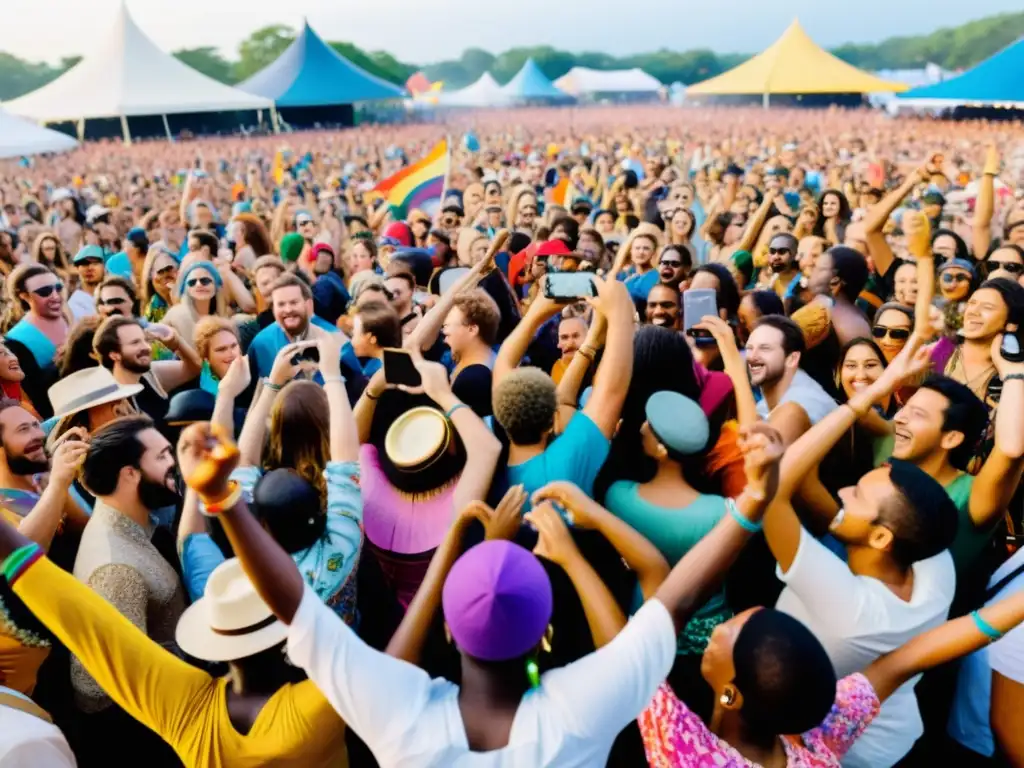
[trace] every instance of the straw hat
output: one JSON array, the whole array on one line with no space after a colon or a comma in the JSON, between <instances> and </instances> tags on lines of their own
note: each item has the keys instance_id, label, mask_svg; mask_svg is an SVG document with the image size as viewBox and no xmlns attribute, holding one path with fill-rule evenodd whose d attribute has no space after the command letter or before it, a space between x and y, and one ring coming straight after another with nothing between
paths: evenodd
<instances>
[{"instance_id":1,"label":"straw hat","mask_svg":"<svg viewBox=\"0 0 1024 768\"><path fill-rule=\"evenodd\" d=\"M105 368L98 366L77 371L63 378L48 389L48 395L54 411L54 416L58 418L70 415L101 405L132 397L143 390L142 384L123 385L116 381L111 372Z\"/></svg>"},{"instance_id":2,"label":"straw hat","mask_svg":"<svg viewBox=\"0 0 1024 768\"><path fill-rule=\"evenodd\" d=\"M406 411L394 421L386 433L385 442L385 451L387 456L397 469L404 472L417 472L427 469L438 461L448 450L452 440L451 425L441 412L429 406L419 406Z\"/></svg>"},{"instance_id":3,"label":"straw hat","mask_svg":"<svg viewBox=\"0 0 1024 768\"><path fill-rule=\"evenodd\" d=\"M214 662L232 661L252 656L282 643L287 637L287 626L278 621L257 593L237 558L232 558L217 566L210 575L204 590L204 595L183 613L176 627L176 641L181 649L197 659Z\"/></svg>"}]
</instances>

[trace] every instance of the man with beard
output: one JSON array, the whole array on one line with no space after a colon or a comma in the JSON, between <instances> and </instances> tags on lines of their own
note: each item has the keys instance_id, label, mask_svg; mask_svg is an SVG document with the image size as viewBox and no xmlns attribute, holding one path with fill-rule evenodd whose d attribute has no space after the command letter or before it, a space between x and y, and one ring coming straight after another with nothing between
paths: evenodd
<instances>
[{"instance_id":1,"label":"man with beard","mask_svg":"<svg viewBox=\"0 0 1024 768\"><path fill-rule=\"evenodd\" d=\"M768 275L765 287L774 291L781 299L791 294L797 289L800 276L800 269L796 258L798 250L799 243L796 237L789 233L780 233L771 238L768 248Z\"/></svg>"},{"instance_id":2,"label":"man with beard","mask_svg":"<svg viewBox=\"0 0 1024 768\"><path fill-rule=\"evenodd\" d=\"M295 342L318 339L327 333L341 333L337 328L314 314L313 293L309 285L294 274L285 273L270 287L269 294L275 322L258 333L249 345L248 354L253 376L264 378L270 375L277 355L283 347ZM342 349L342 367L351 395L355 388L360 392L365 383L361 367L350 343L347 339ZM314 380L323 383L318 370L314 376Z\"/></svg>"},{"instance_id":3,"label":"man with beard","mask_svg":"<svg viewBox=\"0 0 1024 768\"><path fill-rule=\"evenodd\" d=\"M157 524L156 511L179 503L178 476L173 447L148 417L139 415L114 420L93 433L81 473L82 483L96 498L94 509L83 533L73 571L75 577L95 591L152 640L167 648L175 648L174 631L185 606L185 592L172 560L174 553L173 537ZM147 729L139 725L116 706L75 657L71 660L71 679L77 707L83 714L83 743L75 747L81 764L89 764L105 750L108 755L111 743L130 754L146 754L150 766L166 765L162 758L170 750ZM165 555L162 549L165 541L171 545ZM147 752L135 751L145 744Z\"/></svg>"},{"instance_id":4,"label":"man with beard","mask_svg":"<svg viewBox=\"0 0 1024 768\"><path fill-rule=\"evenodd\" d=\"M118 316L132 318L137 318L139 313L139 305L133 284L125 278L114 276L108 276L100 285L96 294L96 303L97 313L102 317Z\"/></svg>"},{"instance_id":5,"label":"man with beard","mask_svg":"<svg viewBox=\"0 0 1024 768\"><path fill-rule=\"evenodd\" d=\"M659 283L652 288L647 297L645 312L645 321L649 324L679 331L680 317L680 294L678 289L663 283Z\"/></svg>"},{"instance_id":6,"label":"man with beard","mask_svg":"<svg viewBox=\"0 0 1024 768\"><path fill-rule=\"evenodd\" d=\"M94 245L86 245L78 251L72 259L72 264L79 277L79 287L69 296L67 304L76 322L86 317L96 314L96 298L98 287L105 277L104 253L101 247Z\"/></svg>"},{"instance_id":7,"label":"man with beard","mask_svg":"<svg viewBox=\"0 0 1024 768\"><path fill-rule=\"evenodd\" d=\"M803 332L792 320L780 315L768 315L759 319L746 344L746 361L752 385L756 388L755 394L758 398L757 408L760 416L781 432L788 446L806 431L836 408L836 403L819 384L800 368L800 359L806 348Z\"/></svg>"},{"instance_id":8,"label":"man with beard","mask_svg":"<svg viewBox=\"0 0 1024 768\"><path fill-rule=\"evenodd\" d=\"M166 325L150 324L144 329L138 320L115 316L107 319L97 328L94 338L94 354L101 364L113 373L115 379L122 385L141 384L143 389L134 399L137 411L148 415L161 427L168 407L169 393L199 376L202 366L201 358L190 345L181 340L176 331ZM159 341L179 358L175 360L152 361L152 341Z\"/></svg>"}]
</instances>

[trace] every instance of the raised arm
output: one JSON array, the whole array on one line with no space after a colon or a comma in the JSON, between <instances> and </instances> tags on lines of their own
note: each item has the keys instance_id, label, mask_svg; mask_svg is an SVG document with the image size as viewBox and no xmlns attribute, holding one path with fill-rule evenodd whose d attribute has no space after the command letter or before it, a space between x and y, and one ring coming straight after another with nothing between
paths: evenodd
<instances>
[{"instance_id":1,"label":"raised arm","mask_svg":"<svg viewBox=\"0 0 1024 768\"><path fill-rule=\"evenodd\" d=\"M237 398L250 384L252 375L248 356L241 356L232 361L226 373L218 386L212 418L212 422L220 426L228 434L234 434L235 425L234 420L234 406ZM256 403L263 389L259 389L252 399L252 404Z\"/></svg>"},{"instance_id":2,"label":"raised arm","mask_svg":"<svg viewBox=\"0 0 1024 768\"><path fill-rule=\"evenodd\" d=\"M518 366L531 342L542 324L560 311L561 306L544 296L544 286L543 281L538 287L537 293L525 315L512 331L502 344L496 358L492 374L492 393L506 376Z\"/></svg>"},{"instance_id":3,"label":"raised arm","mask_svg":"<svg viewBox=\"0 0 1024 768\"><path fill-rule=\"evenodd\" d=\"M760 520L776 492L779 476L779 462L784 448L781 437L776 430L762 423L749 427L742 432L739 446L744 453L747 485L733 509L676 564L654 596L665 605L672 616L676 632L681 631L695 612L717 586L749 538L760 529Z\"/></svg>"},{"instance_id":4,"label":"raised arm","mask_svg":"<svg viewBox=\"0 0 1024 768\"><path fill-rule=\"evenodd\" d=\"M324 389L328 400L330 432L330 461L347 462L357 462L359 458L359 436L352 410L350 405L340 364L342 348L347 339L341 333L326 333L318 341L320 371L324 382Z\"/></svg>"},{"instance_id":5,"label":"raised arm","mask_svg":"<svg viewBox=\"0 0 1024 768\"><path fill-rule=\"evenodd\" d=\"M595 530L602 534L615 549L630 570L635 571L644 599L652 597L668 575L670 569L666 560L652 543L646 538L584 493L576 485L558 480L545 486L534 493L532 502L536 505L544 501L559 503L571 516L575 527Z\"/></svg>"},{"instance_id":6,"label":"raised arm","mask_svg":"<svg viewBox=\"0 0 1024 768\"><path fill-rule=\"evenodd\" d=\"M935 272L934 257L931 247L931 230L929 221L922 211L909 211L904 215L903 224L909 251L916 261L917 296L914 309L915 315L915 334L922 339L929 339L932 335L933 331L930 325L930 315L935 284Z\"/></svg>"},{"instance_id":7,"label":"raised arm","mask_svg":"<svg viewBox=\"0 0 1024 768\"><path fill-rule=\"evenodd\" d=\"M738 349L734 332L727 322L716 316L705 316L696 327L710 332L716 341L724 367L724 371L732 381L739 428L749 426L760 421L746 365Z\"/></svg>"},{"instance_id":8,"label":"raised arm","mask_svg":"<svg viewBox=\"0 0 1024 768\"><path fill-rule=\"evenodd\" d=\"M424 391L437 405L452 423L466 449L467 457L465 466L454 490L453 503L455 509L460 510L473 501L485 498L491 483L501 450L500 442L482 420L465 404L458 400L452 392L447 371L442 365L424 360L414 355L413 362L420 374Z\"/></svg>"},{"instance_id":9,"label":"raised arm","mask_svg":"<svg viewBox=\"0 0 1024 768\"><path fill-rule=\"evenodd\" d=\"M239 464L240 453L228 435L206 423L197 423L186 428L179 441L178 460L185 482L198 494L208 513L220 519L234 551L261 598L282 622L290 624L301 602L305 586L304 581L291 557L249 512L237 484L229 482L231 473Z\"/></svg>"},{"instance_id":10,"label":"raised arm","mask_svg":"<svg viewBox=\"0 0 1024 768\"><path fill-rule=\"evenodd\" d=\"M1012 596L921 634L895 650L879 658L863 671L880 699L884 701L906 681L927 670L958 658L984 647L1024 621L1024 591L1018 591Z\"/></svg>"},{"instance_id":11,"label":"raised arm","mask_svg":"<svg viewBox=\"0 0 1024 768\"><path fill-rule=\"evenodd\" d=\"M159 341L178 357L178 359L152 362L151 369L164 391L171 392L199 376L202 368L202 361L195 349L171 326L159 324L150 324L146 329L146 336L151 341Z\"/></svg>"},{"instance_id":12,"label":"raised arm","mask_svg":"<svg viewBox=\"0 0 1024 768\"><path fill-rule=\"evenodd\" d=\"M614 280L604 281L594 277L598 296L590 301L595 310L606 317L608 324L606 348L593 387L592 393L583 411L609 440L615 434L632 375L633 363L633 342L635 306L624 283Z\"/></svg>"},{"instance_id":13,"label":"raised arm","mask_svg":"<svg viewBox=\"0 0 1024 768\"><path fill-rule=\"evenodd\" d=\"M18 524L18 531L24 536L40 545L44 550L48 549L62 521L65 506L72 483L88 451L87 436L82 428L73 428L63 435L54 452L48 483L41 496L32 509Z\"/></svg>"},{"instance_id":14,"label":"raised arm","mask_svg":"<svg viewBox=\"0 0 1024 768\"><path fill-rule=\"evenodd\" d=\"M900 186L892 190L876 204L868 210L863 220L863 225L868 232L881 231L885 223L892 213L922 180L922 176L926 173L924 169L919 169L908 176ZM879 268L879 272L883 274L885 270Z\"/></svg>"},{"instance_id":15,"label":"raised arm","mask_svg":"<svg viewBox=\"0 0 1024 768\"><path fill-rule=\"evenodd\" d=\"M1024 468L1024 432L1021 428L1021 420L1024 413L1024 363L1010 363L1003 358L1000 347L1003 338L1000 334L992 343L992 360L1002 381L1002 391L995 421L994 448L973 481L969 503L969 512L972 523L978 528L987 528L1002 515L1009 505L1019 484Z\"/></svg>"},{"instance_id":16,"label":"raised arm","mask_svg":"<svg viewBox=\"0 0 1024 768\"><path fill-rule=\"evenodd\" d=\"M740 239L733 248L731 253L744 250L752 252L776 198L778 192L771 190L766 193L762 202L748 222Z\"/></svg>"},{"instance_id":17,"label":"raised arm","mask_svg":"<svg viewBox=\"0 0 1024 768\"><path fill-rule=\"evenodd\" d=\"M597 351L604 346L607 327L607 321L601 313L595 311L587 336L583 344L577 351L556 387L556 394L560 417L557 424L564 427L576 412L580 388L587 372L594 363Z\"/></svg>"},{"instance_id":18,"label":"raised arm","mask_svg":"<svg viewBox=\"0 0 1024 768\"><path fill-rule=\"evenodd\" d=\"M983 174L979 182L976 204L972 227L972 240L974 257L980 262L986 258L991 241L991 223L994 212L994 181L999 172L1000 158L995 146L989 146L987 151Z\"/></svg>"},{"instance_id":19,"label":"raised arm","mask_svg":"<svg viewBox=\"0 0 1024 768\"><path fill-rule=\"evenodd\" d=\"M492 269L494 258L504 245L509 236L508 230L500 230L491 243L486 256L467 273L457 280L438 300L430 310L426 313L403 343L403 347L407 349L427 350L435 343L440 332L445 319L459 294L476 286L485 274Z\"/></svg>"},{"instance_id":20,"label":"raised arm","mask_svg":"<svg viewBox=\"0 0 1024 768\"><path fill-rule=\"evenodd\" d=\"M358 441L361 445L369 441L374 416L379 398L387 388L383 369L379 369L371 378L353 409L353 414L356 427Z\"/></svg>"}]
</instances>

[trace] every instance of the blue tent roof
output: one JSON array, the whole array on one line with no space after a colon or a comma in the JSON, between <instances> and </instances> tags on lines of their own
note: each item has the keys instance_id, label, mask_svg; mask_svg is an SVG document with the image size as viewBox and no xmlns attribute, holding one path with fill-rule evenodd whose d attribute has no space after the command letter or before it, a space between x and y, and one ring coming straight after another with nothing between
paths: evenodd
<instances>
[{"instance_id":1,"label":"blue tent roof","mask_svg":"<svg viewBox=\"0 0 1024 768\"><path fill-rule=\"evenodd\" d=\"M537 64L531 58L526 61L520 71L502 88L502 92L509 98L515 100L524 100L571 101L572 97L559 89L545 76Z\"/></svg>"},{"instance_id":2,"label":"blue tent roof","mask_svg":"<svg viewBox=\"0 0 1024 768\"><path fill-rule=\"evenodd\" d=\"M932 85L913 89L900 95L900 101L935 102L936 106L960 104L984 104L988 105L1024 107L1024 37L1015 43L957 77Z\"/></svg>"},{"instance_id":3,"label":"blue tent roof","mask_svg":"<svg viewBox=\"0 0 1024 768\"><path fill-rule=\"evenodd\" d=\"M274 62L237 86L242 90L274 100L278 107L314 107L402 97L406 94L403 89L371 74L360 68L339 54L319 37L306 23L297 38Z\"/></svg>"}]
</instances>

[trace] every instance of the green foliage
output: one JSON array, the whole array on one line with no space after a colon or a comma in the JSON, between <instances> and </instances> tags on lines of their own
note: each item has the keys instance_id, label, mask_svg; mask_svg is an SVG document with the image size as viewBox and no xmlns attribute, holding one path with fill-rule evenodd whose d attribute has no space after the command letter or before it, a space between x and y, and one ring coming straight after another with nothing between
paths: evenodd
<instances>
[{"instance_id":1,"label":"green foliage","mask_svg":"<svg viewBox=\"0 0 1024 768\"><path fill-rule=\"evenodd\" d=\"M488 70L502 84L511 78L531 56L550 79L558 78L574 66L607 69L640 67L664 83L695 83L724 72L748 58L749 54L724 54L705 49L682 51L663 50L621 57L599 52L572 53L545 46L512 49L498 55L476 48L467 48L459 58L422 67L430 80L443 80L448 89L464 87ZM877 44L846 44L832 50L837 56L862 69L919 68L930 61L948 69L960 69L972 66L1024 36L1024 12L996 15L922 36L889 38ZM205 47L178 51L175 55L186 64L222 82L235 83L247 78L274 61L294 40L297 31L284 25L273 25L257 30L240 44L237 61L226 60L215 48ZM80 57L66 57L58 66L28 62L0 52L0 100L12 99L42 86L78 62ZM402 84L421 67L400 61L388 52L366 52L347 42L331 42L333 48L361 68L393 83Z\"/></svg>"},{"instance_id":2,"label":"green foliage","mask_svg":"<svg viewBox=\"0 0 1024 768\"><path fill-rule=\"evenodd\" d=\"M223 83L234 83L233 65L221 56L214 47L202 47L192 49L183 49L174 53L175 57L192 68L210 77Z\"/></svg>"}]
</instances>

